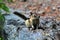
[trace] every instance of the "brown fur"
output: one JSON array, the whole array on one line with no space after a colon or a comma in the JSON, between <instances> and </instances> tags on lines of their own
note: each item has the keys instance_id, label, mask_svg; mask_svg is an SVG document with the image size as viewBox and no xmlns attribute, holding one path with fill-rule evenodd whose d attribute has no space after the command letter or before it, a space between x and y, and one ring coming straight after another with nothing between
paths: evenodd
<instances>
[{"instance_id":1,"label":"brown fur","mask_svg":"<svg viewBox=\"0 0 60 40\"><path fill-rule=\"evenodd\" d=\"M31 16L30 14L30 19L27 19L25 22L26 26L32 28L34 31L37 27L38 29L39 23L39 17L37 15L33 14Z\"/></svg>"}]
</instances>

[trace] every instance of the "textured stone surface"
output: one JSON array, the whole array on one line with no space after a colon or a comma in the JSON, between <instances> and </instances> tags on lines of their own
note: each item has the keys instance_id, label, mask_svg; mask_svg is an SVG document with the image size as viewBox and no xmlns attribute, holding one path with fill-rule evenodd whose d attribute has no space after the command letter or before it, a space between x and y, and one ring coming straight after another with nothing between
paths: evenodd
<instances>
[{"instance_id":1,"label":"textured stone surface","mask_svg":"<svg viewBox=\"0 0 60 40\"><path fill-rule=\"evenodd\" d=\"M60 22L59 24L60 20L60 16L59 12L60 14L60 9L58 9L58 6L60 6L60 0L29 0L26 2L20 2L19 0L14 3L6 3L9 8L10 8L11 14L10 15L6 15L5 17L6 19L6 23L4 28L7 34L8 34L8 38L7 36L8 40L42 40L48 38L46 39L51 40L55 39L55 36L59 29L59 33L60 31ZM43 30L45 31L39 29L38 31L38 29L34 31L33 32L28 30L28 27L27 29L24 23L25 20L24 20L21 18L11 13L15 12L13 11L17 11L23 14L28 17L29 17L29 13L32 12L34 13L35 12L42 17L40 17L40 22L41 26L45 28L47 30ZM60 39L58 38L56 37L56 39ZM54 28L55 26L56 25L56 28ZM44 13L43 14L43 12L44 12ZM55 21L54 22L54 20L55 20ZM56 23L55 22L56 20ZM22 26L22 24L23 24L23 25ZM54 27L53 28L53 26L54 26Z\"/></svg>"}]
</instances>

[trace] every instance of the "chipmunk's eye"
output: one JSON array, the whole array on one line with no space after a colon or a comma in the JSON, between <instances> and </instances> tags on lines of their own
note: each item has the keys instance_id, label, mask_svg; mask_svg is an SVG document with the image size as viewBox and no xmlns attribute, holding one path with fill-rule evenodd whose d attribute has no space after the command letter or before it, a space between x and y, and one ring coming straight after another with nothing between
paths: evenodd
<instances>
[{"instance_id":1,"label":"chipmunk's eye","mask_svg":"<svg viewBox=\"0 0 60 40\"><path fill-rule=\"evenodd\" d=\"M36 17L36 15L33 16Z\"/></svg>"}]
</instances>

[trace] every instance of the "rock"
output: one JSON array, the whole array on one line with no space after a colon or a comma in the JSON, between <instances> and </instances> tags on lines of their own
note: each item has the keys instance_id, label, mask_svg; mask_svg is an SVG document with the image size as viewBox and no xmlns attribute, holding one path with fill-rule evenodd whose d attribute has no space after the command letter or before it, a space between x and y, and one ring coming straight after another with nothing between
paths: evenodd
<instances>
[{"instance_id":1,"label":"rock","mask_svg":"<svg viewBox=\"0 0 60 40\"><path fill-rule=\"evenodd\" d=\"M3 32L4 40L8 40L8 35L5 31L4 29Z\"/></svg>"},{"instance_id":2,"label":"rock","mask_svg":"<svg viewBox=\"0 0 60 40\"><path fill-rule=\"evenodd\" d=\"M6 25L14 24L12 25L17 25L17 21L12 19L11 19L7 21L9 23Z\"/></svg>"}]
</instances>

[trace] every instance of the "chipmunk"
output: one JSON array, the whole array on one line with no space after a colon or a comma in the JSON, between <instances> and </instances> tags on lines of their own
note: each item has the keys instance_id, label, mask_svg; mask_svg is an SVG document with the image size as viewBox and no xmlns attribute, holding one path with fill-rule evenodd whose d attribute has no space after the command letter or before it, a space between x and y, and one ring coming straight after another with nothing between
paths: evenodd
<instances>
[{"instance_id":1,"label":"chipmunk","mask_svg":"<svg viewBox=\"0 0 60 40\"><path fill-rule=\"evenodd\" d=\"M39 18L41 17L34 14L31 14L30 17L30 19L27 19L25 22L26 26L30 28L28 29L32 28L34 31L37 27L38 29L39 23Z\"/></svg>"},{"instance_id":2,"label":"chipmunk","mask_svg":"<svg viewBox=\"0 0 60 40\"><path fill-rule=\"evenodd\" d=\"M17 15L25 20L25 24L27 28L28 26L29 31L31 27L33 31L34 30L37 28L38 28L39 24L39 20L40 16L35 15L37 14L32 13L30 14L30 18L25 17L25 16L20 13L16 12L13 13L16 15Z\"/></svg>"}]
</instances>

